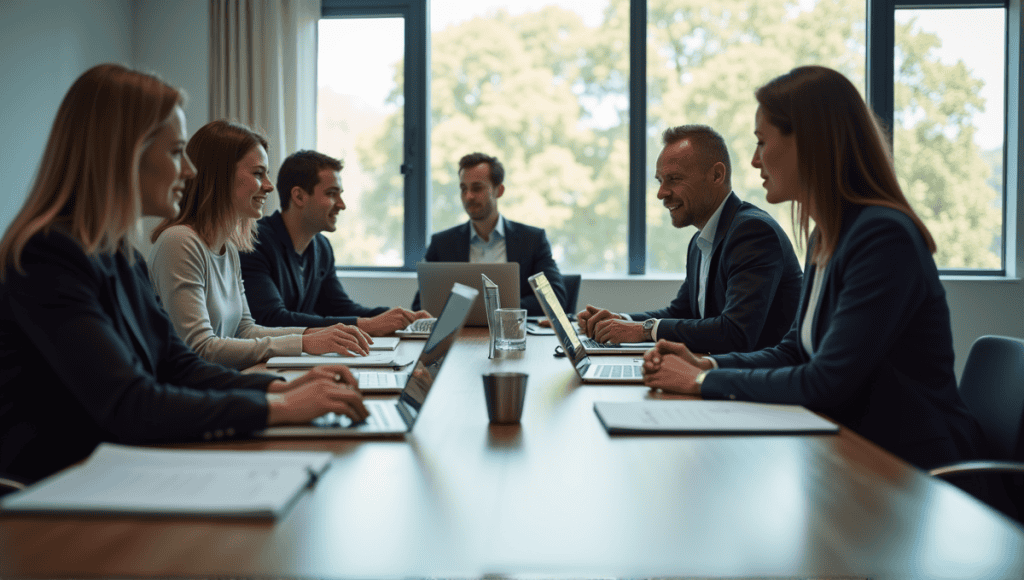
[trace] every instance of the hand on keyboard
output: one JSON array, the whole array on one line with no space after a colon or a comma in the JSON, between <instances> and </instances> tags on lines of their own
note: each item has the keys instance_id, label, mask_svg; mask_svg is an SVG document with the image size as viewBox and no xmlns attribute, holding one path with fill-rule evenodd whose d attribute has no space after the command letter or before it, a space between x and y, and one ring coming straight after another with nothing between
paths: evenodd
<instances>
[{"instance_id":1,"label":"hand on keyboard","mask_svg":"<svg viewBox=\"0 0 1024 580\"><path fill-rule=\"evenodd\" d=\"M405 332L416 333L430 333L437 318L422 318L424 319L419 319L410 324L405 328Z\"/></svg>"}]
</instances>

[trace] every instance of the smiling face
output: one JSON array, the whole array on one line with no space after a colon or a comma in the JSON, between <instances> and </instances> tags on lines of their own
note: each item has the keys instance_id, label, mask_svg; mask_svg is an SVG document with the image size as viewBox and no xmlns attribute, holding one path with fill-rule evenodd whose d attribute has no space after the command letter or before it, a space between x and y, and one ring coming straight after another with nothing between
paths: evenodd
<instances>
[{"instance_id":1,"label":"smiling face","mask_svg":"<svg viewBox=\"0 0 1024 580\"><path fill-rule=\"evenodd\" d=\"M257 145L246 154L237 164L235 174L233 200L239 219L248 218L260 219L262 212L268 194L275 189L269 179L267 168L269 162L267 153L263 145Z\"/></svg>"},{"instance_id":2,"label":"smiling face","mask_svg":"<svg viewBox=\"0 0 1024 580\"><path fill-rule=\"evenodd\" d=\"M347 207L342 198L343 189L340 172L329 168L323 168L318 173L319 181L315 187L312 195L308 197L308 201L302 208L305 226L310 233L325 231L332 232L336 231L338 214Z\"/></svg>"},{"instance_id":3,"label":"smiling face","mask_svg":"<svg viewBox=\"0 0 1024 580\"><path fill-rule=\"evenodd\" d=\"M780 203L786 201L802 201L808 198L801 184L795 134L783 135L779 129L768 120L761 107L758 107L755 119L755 134L758 140L751 164L759 170L766 193L766 200L770 203Z\"/></svg>"},{"instance_id":4,"label":"smiling face","mask_svg":"<svg viewBox=\"0 0 1024 580\"><path fill-rule=\"evenodd\" d=\"M142 215L173 219L177 217L185 186L185 180L195 176L195 168L185 152L186 139L185 120L183 110L176 106L170 116L154 133L140 160L139 177Z\"/></svg>"},{"instance_id":5,"label":"smiling face","mask_svg":"<svg viewBox=\"0 0 1024 580\"><path fill-rule=\"evenodd\" d=\"M657 160L655 177L660 184L657 197L669 211L673 226L677 228L693 225L701 229L714 213L722 199L722 195L718 193L714 183L715 168L702 170L691 139L685 138L665 147ZM717 164L722 167L722 173L724 178L724 166Z\"/></svg>"},{"instance_id":6,"label":"smiling face","mask_svg":"<svg viewBox=\"0 0 1024 580\"><path fill-rule=\"evenodd\" d=\"M493 217L497 214L497 198L501 197L504 191L504 185L493 186L490 179L490 167L488 163L484 162L459 172L461 200L465 209L471 220L476 221L483 221Z\"/></svg>"}]
</instances>

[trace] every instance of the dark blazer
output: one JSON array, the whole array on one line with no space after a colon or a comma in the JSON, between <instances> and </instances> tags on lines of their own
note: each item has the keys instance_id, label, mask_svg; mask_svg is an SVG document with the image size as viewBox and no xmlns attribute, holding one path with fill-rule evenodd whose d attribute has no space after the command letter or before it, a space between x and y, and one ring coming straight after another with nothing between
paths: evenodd
<instances>
[{"instance_id":1,"label":"dark blazer","mask_svg":"<svg viewBox=\"0 0 1024 580\"><path fill-rule=\"evenodd\" d=\"M540 272L544 272L563 308L567 302L567 293L559 269L552 256L551 247L543 229L512 221L505 218L506 257L509 262L518 262L520 266L520 306L526 309L529 316L543 316L544 314L528 282L529 277ZM469 262L471 227L470 221L433 235L423 261L434 262ZM420 299L418 291L411 306L413 310L420 310Z\"/></svg>"},{"instance_id":2,"label":"dark blazer","mask_svg":"<svg viewBox=\"0 0 1024 580\"><path fill-rule=\"evenodd\" d=\"M38 234L29 241L21 255L25 276L10 268L0 290L0 472L32 482L87 457L100 441L134 444L211 439L247 434L265 427L268 413L265 390L275 376L254 374L242 375L201 359L181 341L153 293L144 262L136 251L133 264L122 252L86 257L76 241L55 229L47 235Z\"/></svg>"},{"instance_id":3,"label":"dark blazer","mask_svg":"<svg viewBox=\"0 0 1024 580\"><path fill-rule=\"evenodd\" d=\"M693 352L711 353L746 352L776 345L789 329L797 311L802 276L800 266L788 237L775 220L764 211L730 193L724 203L713 241L705 303L705 316L701 318L698 300L698 287L701 253L696 243L699 232L689 242L685 279L676 297L666 309L630 314L633 320L661 319L656 338L685 343Z\"/></svg>"},{"instance_id":4,"label":"dark blazer","mask_svg":"<svg viewBox=\"0 0 1024 580\"><path fill-rule=\"evenodd\" d=\"M841 236L826 269L812 325L813 355L808 357L800 343L800 329L816 267L810 263L804 280L799 318L778 346L747 354L732 354L714 358L723 370L708 372L701 393L706 398L724 398L803 405L826 415L922 469L976 457L977 426L958 395L953 367L954 358L948 306L934 260L913 220L898 210L876 206L855 206L844 212Z\"/></svg>"},{"instance_id":5,"label":"dark blazer","mask_svg":"<svg viewBox=\"0 0 1024 580\"><path fill-rule=\"evenodd\" d=\"M314 268L311 283L303 286L300 268L301 257L297 253L279 211L258 221L258 242L253 252L240 252L240 261L246 296L252 316L259 325L275 327L293 326L308 327L324 327L339 323L355 325L358 317L372 317L387 311L387 307L365 307L349 298L337 277L333 249L323 234L316 234L305 252L312 252L311 264Z\"/></svg>"}]
</instances>

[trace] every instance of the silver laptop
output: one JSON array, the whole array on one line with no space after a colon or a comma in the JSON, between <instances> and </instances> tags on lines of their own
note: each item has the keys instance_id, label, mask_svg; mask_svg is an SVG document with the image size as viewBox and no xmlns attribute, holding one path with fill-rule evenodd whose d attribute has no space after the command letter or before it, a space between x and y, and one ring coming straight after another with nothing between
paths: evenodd
<instances>
[{"instance_id":1,"label":"silver laptop","mask_svg":"<svg viewBox=\"0 0 1024 580\"><path fill-rule=\"evenodd\" d=\"M579 334L557 300L553 298L550 302L551 310L562 314L562 318L567 326L566 333L572 336L587 355L605 355L642 354L651 348L655 346L656 342L616 343L602 343L584 335ZM550 313L546 310L549 319L554 320ZM538 300L543 303L545 299L538 296ZM536 291L531 278L531 287Z\"/></svg>"},{"instance_id":2,"label":"silver laptop","mask_svg":"<svg viewBox=\"0 0 1024 580\"><path fill-rule=\"evenodd\" d=\"M434 315L441 310L453 283L459 283L475 289L480 293L467 319L466 326L487 326L487 319L482 296L481 274L485 275L499 286L499 297L502 308L518 308L520 304L519 262L491 263L442 262L418 262L417 267L418 282L422 308Z\"/></svg>"},{"instance_id":3,"label":"silver laptop","mask_svg":"<svg viewBox=\"0 0 1024 580\"><path fill-rule=\"evenodd\" d=\"M542 272L529 277L529 282L541 306L551 323L566 355L583 381L594 383L642 383L642 359L634 359L628 362L593 363L589 357L571 323L568 319L546 277Z\"/></svg>"},{"instance_id":4,"label":"silver laptop","mask_svg":"<svg viewBox=\"0 0 1024 580\"><path fill-rule=\"evenodd\" d=\"M317 418L307 425L284 426L270 427L258 433L259 437L370 437L403 435L411 431L424 403L452 345L465 323L466 317L478 295L476 290L460 284L454 284L447 301L411 373L406 375L405 385L398 400L363 400L371 415L364 422L354 423L346 416L329 413Z\"/></svg>"}]
</instances>

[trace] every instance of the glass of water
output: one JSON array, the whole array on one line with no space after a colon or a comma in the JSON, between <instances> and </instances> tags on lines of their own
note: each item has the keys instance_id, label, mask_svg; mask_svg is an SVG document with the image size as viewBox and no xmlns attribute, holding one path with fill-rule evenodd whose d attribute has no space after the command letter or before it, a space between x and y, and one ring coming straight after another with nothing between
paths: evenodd
<instances>
[{"instance_id":1,"label":"glass of water","mask_svg":"<svg viewBox=\"0 0 1024 580\"><path fill-rule=\"evenodd\" d=\"M526 323L527 313L526 309L500 308L495 310L495 317L498 329L495 344L496 350L509 351L525 350L526 342Z\"/></svg>"}]
</instances>

